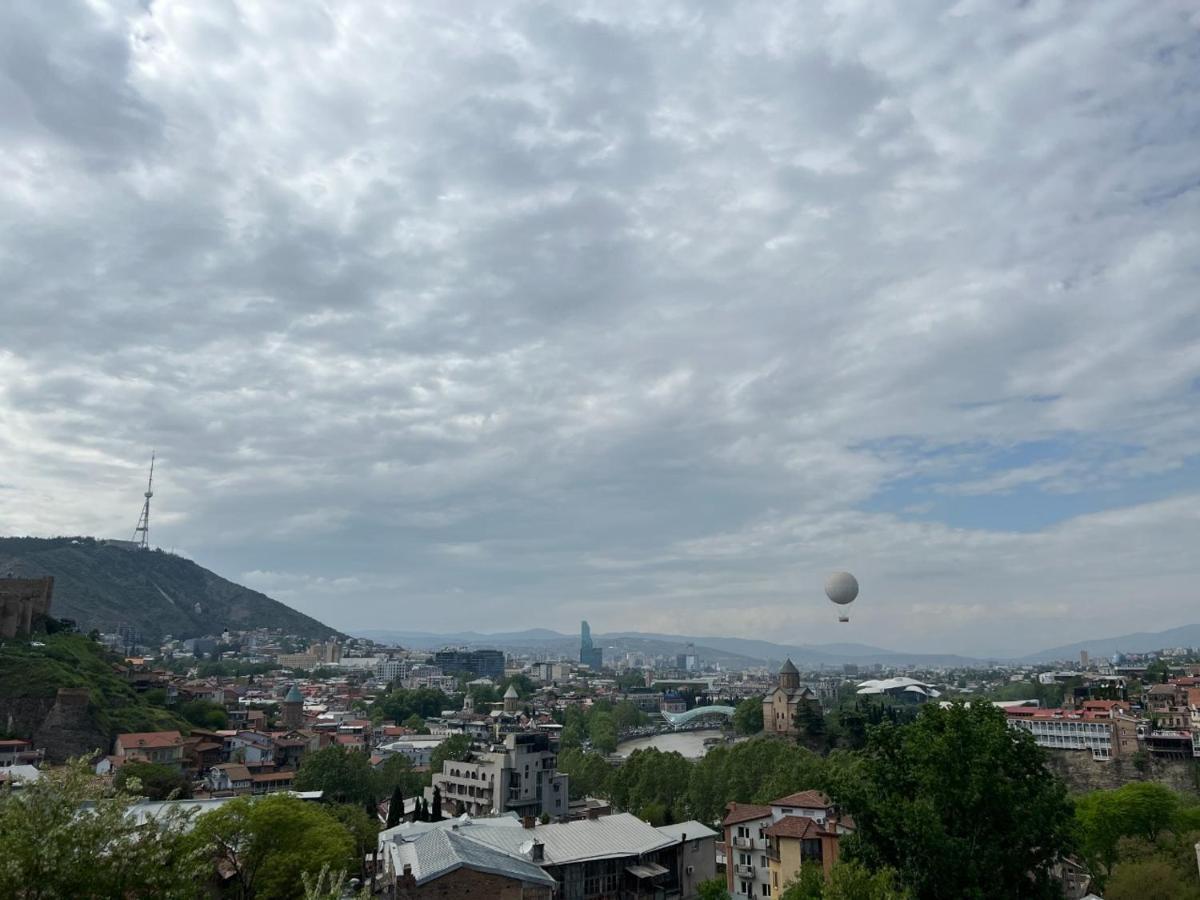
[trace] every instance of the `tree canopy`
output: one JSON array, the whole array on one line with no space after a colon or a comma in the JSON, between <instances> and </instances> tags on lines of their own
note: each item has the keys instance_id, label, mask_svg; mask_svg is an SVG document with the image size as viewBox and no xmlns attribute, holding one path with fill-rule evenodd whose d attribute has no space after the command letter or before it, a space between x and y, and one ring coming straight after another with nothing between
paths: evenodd
<instances>
[{"instance_id":1,"label":"tree canopy","mask_svg":"<svg viewBox=\"0 0 1200 900\"><path fill-rule=\"evenodd\" d=\"M190 779L178 769L165 765L136 761L130 761L121 766L114 778L114 784L117 789L156 801L172 798L186 799L192 796L192 784Z\"/></svg>"},{"instance_id":2,"label":"tree canopy","mask_svg":"<svg viewBox=\"0 0 1200 900\"><path fill-rule=\"evenodd\" d=\"M857 831L846 840L848 854L875 868L894 867L904 885L928 900L1007 898L1017 893L1026 898L1058 896L1050 867L1071 848L1072 809L1063 784L1045 768L1043 752L1028 734L1010 728L1002 711L989 704L956 704L946 707L927 705L912 724L874 728L861 755L831 771L832 795L854 817Z\"/></svg>"},{"instance_id":3,"label":"tree canopy","mask_svg":"<svg viewBox=\"0 0 1200 900\"><path fill-rule=\"evenodd\" d=\"M164 811L151 829L143 827L128 812L137 800L122 790L107 788L93 776L85 762L80 760L61 768L43 771L41 778L14 791L8 786L0 788L0 833L4 839L0 855L0 896L17 900L43 900L121 897L131 900L151 900L195 897L197 883L205 880L211 869L211 856L186 836L187 813Z\"/></svg>"},{"instance_id":4,"label":"tree canopy","mask_svg":"<svg viewBox=\"0 0 1200 900\"><path fill-rule=\"evenodd\" d=\"M303 875L313 876L323 869L342 869L354 863L355 840L347 829L329 812L319 805L306 802L292 795L280 793L261 798L238 798L198 818L191 838L194 845L212 851L224 870L231 873L230 886L232 895L240 900L287 900L293 898Z\"/></svg>"}]
</instances>

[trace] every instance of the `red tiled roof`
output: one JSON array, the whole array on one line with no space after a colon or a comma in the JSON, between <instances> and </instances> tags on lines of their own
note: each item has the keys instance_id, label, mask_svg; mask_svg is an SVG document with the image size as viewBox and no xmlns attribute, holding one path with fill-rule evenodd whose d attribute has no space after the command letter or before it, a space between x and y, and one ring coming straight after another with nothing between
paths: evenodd
<instances>
[{"instance_id":1,"label":"red tiled roof","mask_svg":"<svg viewBox=\"0 0 1200 900\"><path fill-rule=\"evenodd\" d=\"M832 805L830 799L820 791L808 790L799 792L771 801L771 806L794 807L821 809L827 809Z\"/></svg>"},{"instance_id":2,"label":"red tiled roof","mask_svg":"<svg viewBox=\"0 0 1200 900\"><path fill-rule=\"evenodd\" d=\"M740 804L732 801L727 807L727 812L722 824L726 826L756 819L768 818L772 816L772 812L769 806L750 804Z\"/></svg>"},{"instance_id":3,"label":"red tiled roof","mask_svg":"<svg viewBox=\"0 0 1200 900\"><path fill-rule=\"evenodd\" d=\"M182 744L182 737L179 731L164 731L162 732L136 733L127 733L118 735L118 740L124 749L143 748L166 748Z\"/></svg>"},{"instance_id":4,"label":"red tiled roof","mask_svg":"<svg viewBox=\"0 0 1200 900\"><path fill-rule=\"evenodd\" d=\"M782 817L763 832L769 836L801 839L817 837L828 832L816 821L806 816L798 816L791 815Z\"/></svg>"}]
</instances>

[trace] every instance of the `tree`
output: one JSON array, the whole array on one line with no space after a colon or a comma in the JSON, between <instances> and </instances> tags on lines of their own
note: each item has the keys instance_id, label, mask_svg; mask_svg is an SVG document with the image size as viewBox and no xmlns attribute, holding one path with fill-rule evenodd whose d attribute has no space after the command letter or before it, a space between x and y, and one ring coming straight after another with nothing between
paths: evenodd
<instances>
[{"instance_id":1,"label":"tree","mask_svg":"<svg viewBox=\"0 0 1200 900\"><path fill-rule=\"evenodd\" d=\"M724 878L716 877L699 883L697 886L697 892L699 900L731 900L730 895L726 887L726 882Z\"/></svg>"},{"instance_id":2,"label":"tree","mask_svg":"<svg viewBox=\"0 0 1200 900\"><path fill-rule=\"evenodd\" d=\"M808 865L801 868L799 877L786 885L779 900L822 900L824 892L825 882L823 869L815 865Z\"/></svg>"},{"instance_id":3,"label":"tree","mask_svg":"<svg viewBox=\"0 0 1200 900\"><path fill-rule=\"evenodd\" d=\"M192 782L181 771L168 766L138 761L129 761L121 767L114 778L114 784L117 789L155 801L165 800L169 798L180 799L190 798L192 794Z\"/></svg>"},{"instance_id":4,"label":"tree","mask_svg":"<svg viewBox=\"0 0 1200 900\"><path fill-rule=\"evenodd\" d=\"M375 703L373 711L378 710L384 718L397 722L401 722L414 715L426 719L437 716L450 706L450 700L442 691L428 688L420 688L413 690L398 689L389 693Z\"/></svg>"},{"instance_id":5,"label":"tree","mask_svg":"<svg viewBox=\"0 0 1200 900\"><path fill-rule=\"evenodd\" d=\"M209 730L216 730L228 728L228 715L224 707L211 701L201 700L193 700L178 705L177 713L191 724L197 727Z\"/></svg>"},{"instance_id":6,"label":"tree","mask_svg":"<svg viewBox=\"0 0 1200 900\"><path fill-rule=\"evenodd\" d=\"M1079 830L1081 850L1092 868L1102 867L1100 874L1111 872L1118 858L1118 844L1124 837L1139 837L1149 841L1155 841L1161 832L1174 826L1181 811L1180 798L1163 785L1147 782L1133 782L1111 791L1095 791L1081 797L1076 801L1075 816Z\"/></svg>"},{"instance_id":7,"label":"tree","mask_svg":"<svg viewBox=\"0 0 1200 900\"><path fill-rule=\"evenodd\" d=\"M465 761L469 756L471 748L471 739L468 735L459 734L450 736L431 752L430 773L442 773L444 762L449 761Z\"/></svg>"},{"instance_id":8,"label":"tree","mask_svg":"<svg viewBox=\"0 0 1200 900\"><path fill-rule=\"evenodd\" d=\"M831 868L830 877L822 893L823 900L908 900L912 896L900 886L896 871L887 868L874 872L853 861L839 861Z\"/></svg>"},{"instance_id":9,"label":"tree","mask_svg":"<svg viewBox=\"0 0 1200 900\"><path fill-rule=\"evenodd\" d=\"M386 821L386 828L392 828L398 825L403 819L403 809L404 803L402 790L398 784L393 789L390 799Z\"/></svg>"},{"instance_id":10,"label":"tree","mask_svg":"<svg viewBox=\"0 0 1200 900\"><path fill-rule=\"evenodd\" d=\"M610 783L610 794L613 802L619 809L656 811L661 805L664 821L678 821L687 818L687 799L692 765L678 753L658 751L655 747L634 751L624 763L613 771Z\"/></svg>"},{"instance_id":11,"label":"tree","mask_svg":"<svg viewBox=\"0 0 1200 900\"><path fill-rule=\"evenodd\" d=\"M198 818L191 836L196 845L213 853L224 871L231 872L232 895L240 900L286 900L295 896L296 883L306 874L313 875L325 868L340 869L351 863L355 840L333 815L318 805L301 800L293 795L279 793L256 799L238 798Z\"/></svg>"},{"instance_id":12,"label":"tree","mask_svg":"<svg viewBox=\"0 0 1200 900\"><path fill-rule=\"evenodd\" d=\"M1144 861L1118 864L1107 882L1104 896L1110 900L1197 900L1200 896L1200 890L1196 886L1194 869L1182 873L1163 858Z\"/></svg>"},{"instance_id":13,"label":"tree","mask_svg":"<svg viewBox=\"0 0 1200 900\"><path fill-rule=\"evenodd\" d=\"M810 747L819 748L824 746L827 728L823 713L817 704L802 701L798 706L795 718L795 723L800 741Z\"/></svg>"},{"instance_id":14,"label":"tree","mask_svg":"<svg viewBox=\"0 0 1200 900\"><path fill-rule=\"evenodd\" d=\"M764 727L763 714L763 698L746 698L737 705L733 717L733 725L737 733L744 735L754 735L762 732Z\"/></svg>"},{"instance_id":15,"label":"tree","mask_svg":"<svg viewBox=\"0 0 1200 900\"><path fill-rule=\"evenodd\" d=\"M378 842L379 824L377 815L372 815L358 807L346 804L326 806L325 809L338 821L351 837L353 844L354 871L361 882L365 880L367 875L366 858L376 851Z\"/></svg>"},{"instance_id":16,"label":"tree","mask_svg":"<svg viewBox=\"0 0 1200 900\"><path fill-rule=\"evenodd\" d=\"M431 817L431 821L437 822L442 820L442 796L439 788L436 785L433 790Z\"/></svg>"},{"instance_id":17,"label":"tree","mask_svg":"<svg viewBox=\"0 0 1200 900\"><path fill-rule=\"evenodd\" d=\"M574 800L584 799L589 796L608 797L610 793L610 785L614 770L605 758L599 754L572 748L559 752L557 769L569 775L569 788L570 798Z\"/></svg>"},{"instance_id":18,"label":"tree","mask_svg":"<svg viewBox=\"0 0 1200 900\"><path fill-rule=\"evenodd\" d=\"M0 859L0 896L17 900L55 900L60 897L120 897L134 900L195 898L196 884L203 881L211 870L211 859L205 851L194 846L186 833L195 814L171 808L159 810L150 829L128 813L137 799L121 791L105 787L92 773L82 758L60 768L43 770L40 778L16 790L0 786L0 835L4 835Z\"/></svg>"},{"instance_id":19,"label":"tree","mask_svg":"<svg viewBox=\"0 0 1200 900\"><path fill-rule=\"evenodd\" d=\"M405 755L396 753L390 755L373 770L373 795L377 798L388 797L397 786L406 794L411 796L419 792L427 782L425 775L414 770L411 762Z\"/></svg>"},{"instance_id":20,"label":"tree","mask_svg":"<svg viewBox=\"0 0 1200 900\"><path fill-rule=\"evenodd\" d=\"M403 721L403 726L419 733L428 731L424 719L415 713Z\"/></svg>"},{"instance_id":21,"label":"tree","mask_svg":"<svg viewBox=\"0 0 1200 900\"><path fill-rule=\"evenodd\" d=\"M608 754L615 752L617 745L617 730L612 713L602 711L593 713L589 718L589 737L594 748L597 752Z\"/></svg>"},{"instance_id":22,"label":"tree","mask_svg":"<svg viewBox=\"0 0 1200 900\"><path fill-rule=\"evenodd\" d=\"M875 868L890 866L897 870L902 884L924 899L945 900L1058 896L1050 867L1071 848L1071 808L1063 784L1046 769L1044 752L1036 746L1030 734L1010 728L1003 712L990 704L965 705L960 702L944 708L929 703L911 725L875 727L859 760L831 772L832 798L854 817L857 831L847 841L847 855Z\"/></svg>"},{"instance_id":23,"label":"tree","mask_svg":"<svg viewBox=\"0 0 1200 900\"><path fill-rule=\"evenodd\" d=\"M624 732L645 725L649 720L648 716L631 701L623 700L614 706L612 713L612 718L614 725L618 732Z\"/></svg>"},{"instance_id":24,"label":"tree","mask_svg":"<svg viewBox=\"0 0 1200 900\"><path fill-rule=\"evenodd\" d=\"M335 745L305 755L294 780L296 791L323 791L325 800L336 803L349 803L361 805L375 798L377 779L371 767L369 757L364 753Z\"/></svg>"}]
</instances>

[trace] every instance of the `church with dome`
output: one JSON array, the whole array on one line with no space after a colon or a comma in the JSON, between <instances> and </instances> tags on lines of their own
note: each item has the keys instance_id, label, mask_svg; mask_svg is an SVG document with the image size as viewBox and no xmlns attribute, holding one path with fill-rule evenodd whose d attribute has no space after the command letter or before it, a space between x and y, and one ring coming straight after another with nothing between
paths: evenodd
<instances>
[{"instance_id":1,"label":"church with dome","mask_svg":"<svg viewBox=\"0 0 1200 900\"><path fill-rule=\"evenodd\" d=\"M812 705L819 713L820 709L819 700L811 689L801 684L799 671L789 658L780 669L776 687L763 699L763 719L764 733L770 734L793 735L797 733L796 716L802 704Z\"/></svg>"}]
</instances>

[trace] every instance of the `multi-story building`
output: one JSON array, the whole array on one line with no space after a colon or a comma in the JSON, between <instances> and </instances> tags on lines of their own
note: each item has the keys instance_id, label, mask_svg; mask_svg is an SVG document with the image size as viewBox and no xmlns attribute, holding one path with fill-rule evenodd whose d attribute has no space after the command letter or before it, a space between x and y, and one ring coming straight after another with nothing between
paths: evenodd
<instances>
[{"instance_id":1,"label":"multi-story building","mask_svg":"<svg viewBox=\"0 0 1200 900\"><path fill-rule=\"evenodd\" d=\"M1095 760L1104 760L1133 755L1139 748L1139 728L1145 729L1140 721L1128 715L1127 709L1115 701L1089 701L1080 709L1045 709L1026 707L1012 707L1005 709L1010 726L1028 731L1039 746L1054 750L1081 750L1089 752Z\"/></svg>"},{"instance_id":2,"label":"multi-story building","mask_svg":"<svg viewBox=\"0 0 1200 900\"><path fill-rule=\"evenodd\" d=\"M585 620L581 622L580 663L598 671L603 668L603 656L602 649L594 646L588 622Z\"/></svg>"},{"instance_id":3,"label":"multi-story building","mask_svg":"<svg viewBox=\"0 0 1200 900\"><path fill-rule=\"evenodd\" d=\"M550 746L549 735L542 733L515 733L506 735L503 744L494 744L485 750L473 751L468 761L445 761L441 773L435 774L427 794L431 801L433 787L440 789L443 811L453 815L467 813L473 816L497 815L510 811L525 815L539 816L544 813L555 819L565 818L568 813L568 776L556 771L557 754Z\"/></svg>"},{"instance_id":4,"label":"multi-story building","mask_svg":"<svg viewBox=\"0 0 1200 900\"><path fill-rule=\"evenodd\" d=\"M446 675L463 673L478 677L487 677L499 682L503 680L505 665L505 659L503 651L486 649L477 650L455 649L446 649L435 652L432 662Z\"/></svg>"},{"instance_id":5,"label":"multi-story building","mask_svg":"<svg viewBox=\"0 0 1200 900\"><path fill-rule=\"evenodd\" d=\"M787 884L797 878L803 865L818 864L826 874L837 858L840 836L851 829L840 820L829 798L817 791L802 791L773 801L768 805L729 803L723 823L725 841L727 890L735 897L770 897L780 895Z\"/></svg>"}]
</instances>

